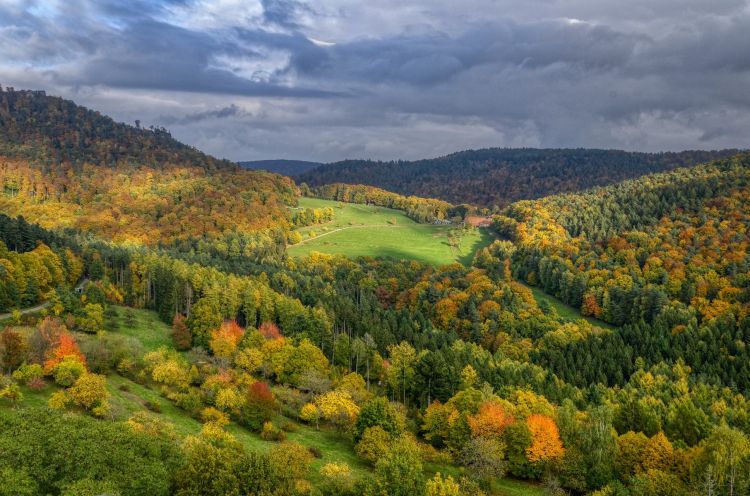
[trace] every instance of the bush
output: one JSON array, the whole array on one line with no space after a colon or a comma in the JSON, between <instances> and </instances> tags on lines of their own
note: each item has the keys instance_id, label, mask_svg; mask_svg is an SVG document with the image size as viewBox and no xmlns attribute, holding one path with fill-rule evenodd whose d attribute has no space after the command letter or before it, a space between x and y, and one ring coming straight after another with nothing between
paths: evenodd
<instances>
[{"instance_id":1,"label":"bush","mask_svg":"<svg viewBox=\"0 0 750 496\"><path fill-rule=\"evenodd\" d=\"M144 407L148 410L155 413L161 413L162 409L160 403L148 400L144 402Z\"/></svg>"},{"instance_id":2,"label":"bush","mask_svg":"<svg viewBox=\"0 0 750 496\"><path fill-rule=\"evenodd\" d=\"M271 422L264 422L261 432L261 438L268 441L286 441L286 433Z\"/></svg>"},{"instance_id":3,"label":"bush","mask_svg":"<svg viewBox=\"0 0 750 496\"><path fill-rule=\"evenodd\" d=\"M321 449L316 446L311 446L307 448L309 452L314 458L318 459L321 459L323 456Z\"/></svg>"},{"instance_id":4,"label":"bush","mask_svg":"<svg viewBox=\"0 0 750 496\"><path fill-rule=\"evenodd\" d=\"M66 357L54 367L53 372L55 383L63 387L69 387L73 385L78 378L86 372L85 366L75 357Z\"/></svg>"},{"instance_id":5,"label":"bush","mask_svg":"<svg viewBox=\"0 0 750 496\"><path fill-rule=\"evenodd\" d=\"M360 440L355 447L356 454L368 462L373 465L388 452L391 442L391 437L382 427L378 426L366 428Z\"/></svg>"}]
</instances>

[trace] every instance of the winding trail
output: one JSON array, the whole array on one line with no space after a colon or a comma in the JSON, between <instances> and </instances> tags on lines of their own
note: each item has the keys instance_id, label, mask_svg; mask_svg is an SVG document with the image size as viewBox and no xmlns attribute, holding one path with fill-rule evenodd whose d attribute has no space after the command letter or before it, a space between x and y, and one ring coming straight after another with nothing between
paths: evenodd
<instances>
[{"instance_id":1,"label":"winding trail","mask_svg":"<svg viewBox=\"0 0 750 496\"><path fill-rule=\"evenodd\" d=\"M31 307L27 307L23 309L20 309L20 314L23 315L40 311L50 306L52 302L48 301L44 302ZM10 318L14 314L11 312L0 314L0 321ZM76 286L75 290L79 290L83 288L89 281L88 279L84 279L80 284Z\"/></svg>"},{"instance_id":2,"label":"winding trail","mask_svg":"<svg viewBox=\"0 0 750 496\"><path fill-rule=\"evenodd\" d=\"M291 246L298 246L308 242L313 241L330 234L349 229L362 228L384 227L389 228L404 228L410 226L405 226L382 224L369 224L371 225L348 226L339 228L323 233L312 238L308 238L301 241Z\"/></svg>"}]
</instances>

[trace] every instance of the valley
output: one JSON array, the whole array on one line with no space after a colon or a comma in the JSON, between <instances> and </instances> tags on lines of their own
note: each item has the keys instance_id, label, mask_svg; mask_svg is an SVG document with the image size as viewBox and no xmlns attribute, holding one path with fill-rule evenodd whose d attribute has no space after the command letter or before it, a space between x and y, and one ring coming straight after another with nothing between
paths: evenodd
<instances>
[{"instance_id":1,"label":"valley","mask_svg":"<svg viewBox=\"0 0 750 496\"><path fill-rule=\"evenodd\" d=\"M620 153L575 152L603 160L597 181L558 185L501 205L455 204L432 197L408 196L351 180L310 186L276 174L245 170L180 143L164 129L125 125L65 100L36 92L7 90L0 97L0 316L0 496L508 496L697 496L711 481L715 496L735 496L750 488L750 267L750 153L715 156L711 152L649 157L641 175L621 181ZM567 165L551 160L552 177L564 177ZM463 227L466 219L484 221L485 228ZM708 157L703 164L682 163L693 157ZM538 167L516 165L533 177Z\"/></svg>"}]
</instances>

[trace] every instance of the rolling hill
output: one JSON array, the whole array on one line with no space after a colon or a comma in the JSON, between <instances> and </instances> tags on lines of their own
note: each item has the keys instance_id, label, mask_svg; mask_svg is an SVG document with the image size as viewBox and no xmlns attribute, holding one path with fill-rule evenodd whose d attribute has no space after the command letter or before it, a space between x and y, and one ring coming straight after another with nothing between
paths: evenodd
<instances>
[{"instance_id":1,"label":"rolling hill","mask_svg":"<svg viewBox=\"0 0 750 496\"><path fill-rule=\"evenodd\" d=\"M278 160L268 160L246 161L239 162L240 166L246 169L262 170L292 177L300 175L311 171L321 166L321 163L315 162L296 160L276 159Z\"/></svg>"},{"instance_id":2,"label":"rolling hill","mask_svg":"<svg viewBox=\"0 0 750 496\"><path fill-rule=\"evenodd\" d=\"M176 140L164 129L126 125L69 101L37 91L18 91L8 89L0 92L0 209L9 215L21 215L48 228L73 228L94 233L106 239L152 244L164 244L204 237L215 238L229 232L249 232L277 227L287 228L288 220L286 205L296 202L297 188L289 178L265 172L242 170L237 164L214 158Z\"/></svg>"},{"instance_id":3,"label":"rolling hill","mask_svg":"<svg viewBox=\"0 0 750 496\"><path fill-rule=\"evenodd\" d=\"M655 172L672 170L736 154L737 150L707 151L687 151L676 153L642 153L613 150L579 149L518 149L491 148L464 151L433 159L383 162L364 160L349 160L327 164L294 177L312 187L332 183L366 184L402 194L442 199L455 204L467 203L488 207L502 207L518 200L537 198L553 194L583 190L591 187L605 185Z\"/></svg>"}]
</instances>

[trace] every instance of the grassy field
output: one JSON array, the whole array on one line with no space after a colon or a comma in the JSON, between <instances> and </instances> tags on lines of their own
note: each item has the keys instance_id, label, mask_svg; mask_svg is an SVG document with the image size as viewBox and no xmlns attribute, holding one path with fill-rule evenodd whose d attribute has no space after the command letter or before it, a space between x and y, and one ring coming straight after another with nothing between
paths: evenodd
<instances>
[{"instance_id":1,"label":"grassy field","mask_svg":"<svg viewBox=\"0 0 750 496\"><path fill-rule=\"evenodd\" d=\"M111 306L110 309L115 313L104 326L115 333L138 339L147 351L152 351L162 346L172 347L171 328L160 319L156 312L148 310L140 310L117 306Z\"/></svg>"},{"instance_id":2,"label":"grassy field","mask_svg":"<svg viewBox=\"0 0 750 496\"><path fill-rule=\"evenodd\" d=\"M493 238L487 229L462 230L454 226L438 226L418 223L410 219L401 211L368 205L343 203L320 199L300 198L300 207L318 208L329 207L334 209L335 216L333 221L323 225L310 226L298 229L303 241L287 249L292 256L305 256L314 251L333 254L340 254L354 258L362 256L377 257L389 257L399 259L414 259L435 265L448 264L457 261L464 264L470 263L476 251L490 243ZM451 246L449 236L452 232L457 234L458 246Z\"/></svg>"},{"instance_id":3,"label":"grassy field","mask_svg":"<svg viewBox=\"0 0 750 496\"><path fill-rule=\"evenodd\" d=\"M544 292L542 289L524 284L531 290L538 304L545 302L556 311L559 316L565 320L572 321L583 319L587 320L592 325L607 329L616 329L612 325L598 319L590 317L584 317L579 310Z\"/></svg>"}]
</instances>

